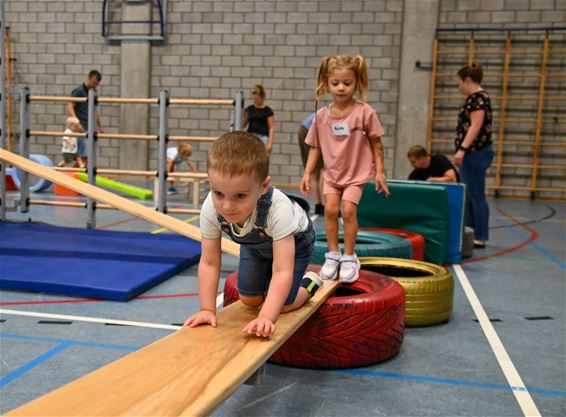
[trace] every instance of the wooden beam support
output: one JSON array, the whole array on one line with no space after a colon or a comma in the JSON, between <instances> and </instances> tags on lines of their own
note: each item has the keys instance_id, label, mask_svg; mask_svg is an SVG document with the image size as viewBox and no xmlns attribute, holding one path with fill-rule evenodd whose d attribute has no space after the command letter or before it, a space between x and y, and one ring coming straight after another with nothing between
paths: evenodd
<instances>
[{"instance_id":1,"label":"wooden beam support","mask_svg":"<svg viewBox=\"0 0 566 417\"><path fill-rule=\"evenodd\" d=\"M230 106L234 105L234 100L224 99L170 99L170 105L223 105Z\"/></svg>"},{"instance_id":2,"label":"wooden beam support","mask_svg":"<svg viewBox=\"0 0 566 417\"><path fill-rule=\"evenodd\" d=\"M201 241L201 234L198 228L185 223L173 217L158 212L151 208L146 207L95 186L88 184L64 174L60 173L49 167L43 166L13 153L0 149L0 160L17 167L27 172L55 183L98 201L102 202L133 215L198 241ZM222 239L222 250L225 252L234 256L239 256L239 245L227 239Z\"/></svg>"},{"instance_id":3,"label":"wooden beam support","mask_svg":"<svg viewBox=\"0 0 566 417\"><path fill-rule=\"evenodd\" d=\"M542 128L544 101L550 98L545 96L546 69L547 65L549 46L549 35L547 31L545 35L541 60L539 87L539 93L537 99L537 109L535 131L535 142L533 151L533 155L531 179L531 191L532 197L537 190L538 172L539 158Z\"/></svg>"},{"instance_id":4,"label":"wooden beam support","mask_svg":"<svg viewBox=\"0 0 566 417\"><path fill-rule=\"evenodd\" d=\"M433 47L432 68L430 85L429 102L428 114L427 135L427 141L426 145L427 151L430 154L432 150L433 123L434 117L434 108L436 97L436 85L437 73L439 41L438 38L438 33L436 33L434 39Z\"/></svg>"},{"instance_id":5,"label":"wooden beam support","mask_svg":"<svg viewBox=\"0 0 566 417\"><path fill-rule=\"evenodd\" d=\"M24 405L4 415L7 416L173 416L205 416L210 414L258 369L323 303L339 285L337 281L326 281L312 299L299 309L279 316L275 335L268 339L242 334L242 328L257 316L257 310L247 308L239 301L219 311L217 315L218 327L204 326L190 329L184 328L168 336Z\"/></svg>"}]
</instances>

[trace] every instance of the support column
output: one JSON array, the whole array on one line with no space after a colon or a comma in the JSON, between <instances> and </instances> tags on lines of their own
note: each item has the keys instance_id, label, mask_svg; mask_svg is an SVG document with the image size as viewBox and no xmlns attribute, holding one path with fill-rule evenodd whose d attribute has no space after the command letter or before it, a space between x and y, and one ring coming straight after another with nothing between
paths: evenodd
<instances>
[{"instance_id":1,"label":"support column","mask_svg":"<svg viewBox=\"0 0 566 417\"><path fill-rule=\"evenodd\" d=\"M121 42L121 98L150 98L151 76L151 42L144 40L129 40ZM120 133L126 133L149 134L149 123L150 107L146 104L121 104L120 111ZM145 170L149 168L149 141L120 140L119 169ZM150 21L152 2L148 1L142 4L133 4L123 3L123 20ZM124 24L122 33L126 35L147 35L149 24Z\"/></svg>"},{"instance_id":2,"label":"support column","mask_svg":"<svg viewBox=\"0 0 566 417\"><path fill-rule=\"evenodd\" d=\"M404 0L403 27L401 47L400 80L395 146L394 177L398 179L406 179L412 169L407 159L406 154L410 146L420 144L426 147L426 139L429 95L431 71L416 68L416 61L426 64L430 64L432 59L433 41L438 22L439 0Z\"/></svg>"}]
</instances>

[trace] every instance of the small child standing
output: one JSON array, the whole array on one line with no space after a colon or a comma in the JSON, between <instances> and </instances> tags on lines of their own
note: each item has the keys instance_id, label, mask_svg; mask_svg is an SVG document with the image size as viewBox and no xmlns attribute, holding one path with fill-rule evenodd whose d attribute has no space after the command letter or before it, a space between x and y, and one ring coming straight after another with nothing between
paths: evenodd
<instances>
[{"instance_id":1,"label":"small child standing","mask_svg":"<svg viewBox=\"0 0 566 417\"><path fill-rule=\"evenodd\" d=\"M192 154L192 145L185 143L180 143L177 148L172 147L167 149L167 172L171 173L175 171L175 167L179 165L183 162L186 162L191 172L197 172L196 166L189 159ZM177 191L173 184L175 184L171 180L170 185L168 190L168 194L172 195L177 193Z\"/></svg>"},{"instance_id":2,"label":"small child standing","mask_svg":"<svg viewBox=\"0 0 566 417\"><path fill-rule=\"evenodd\" d=\"M60 167L65 167L69 162L73 167L76 163L80 168L84 168L84 162L78 152L78 138L71 136L62 136L62 152L63 160L57 165ZM64 132L65 134L74 133L81 133L81 127L79 119L75 117L68 117L66 121L66 128Z\"/></svg>"},{"instance_id":3,"label":"small child standing","mask_svg":"<svg viewBox=\"0 0 566 417\"><path fill-rule=\"evenodd\" d=\"M258 336L269 337L274 333L276 320L280 314L299 308L311 298L323 282L314 272L305 272L313 252L314 242L314 231L308 213L308 203L302 198L289 196L269 185L269 155L262 141L252 134L245 132L231 132L223 135L211 145L207 164L211 191L202 206L200 221L202 251L198 271L200 311L187 319L184 326L194 327L200 324L209 324L216 328L216 302L221 264L221 236L223 232L240 245L240 255L237 286L241 301L247 306L260 308L258 316L242 329L243 333L254 333Z\"/></svg>"},{"instance_id":4,"label":"small child standing","mask_svg":"<svg viewBox=\"0 0 566 417\"><path fill-rule=\"evenodd\" d=\"M332 95L332 102L318 111L305 141L310 147L308 160L300 186L301 192L307 197L309 193L312 175L321 156L324 160L323 175L323 194L325 198L325 226L329 251L325 255L325 261L320 273L323 279L338 279L347 283L353 282L359 278L360 264L354 251L358 230L357 209L365 184L375 178L376 191L389 193L384 173L383 148L381 137L384 131L373 108L360 100L365 100L368 87L368 77L366 63L362 56L333 56L322 58L315 92L317 102L328 94ZM340 254L338 235L338 216L340 212L344 225L344 253ZM353 98L356 93L358 99Z\"/></svg>"}]
</instances>

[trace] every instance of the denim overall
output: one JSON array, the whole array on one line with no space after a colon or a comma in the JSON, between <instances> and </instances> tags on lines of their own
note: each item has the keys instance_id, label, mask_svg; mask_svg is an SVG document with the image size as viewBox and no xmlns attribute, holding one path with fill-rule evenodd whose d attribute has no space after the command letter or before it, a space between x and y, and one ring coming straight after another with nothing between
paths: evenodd
<instances>
[{"instance_id":1,"label":"denim overall","mask_svg":"<svg viewBox=\"0 0 566 417\"><path fill-rule=\"evenodd\" d=\"M266 295L272 275L273 255L273 238L267 235L265 231L269 210L272 202L273 188L270 186L265 194L258 199L256 220L251 232L244 236L238 236L234 234L231 226L222 215L217 216L223 232L229 235L232 240L241 245L238 275L238 290L241 295L253 297ZM313 251L315 234L309 217L309 224L306 230L295 234L295 253L293 279L293 283L285 305L292 304L294 301L305 271L310 261ZM300 197L287 195L292 201L296 201L308 214L309 210L308 202Z\"/></svg>"}]
</instances>

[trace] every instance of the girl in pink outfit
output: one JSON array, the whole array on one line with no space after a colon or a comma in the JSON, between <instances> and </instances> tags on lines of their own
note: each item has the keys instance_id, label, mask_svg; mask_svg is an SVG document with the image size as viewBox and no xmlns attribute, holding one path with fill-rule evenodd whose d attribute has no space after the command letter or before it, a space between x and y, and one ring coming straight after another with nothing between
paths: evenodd
<instances>
[{"instance_id":1,"label":"girl in pink outfit","mask_svg":"<svg viewBox=\"0 0 566 417\"><path fill-rule=\"evenodd\" d=\"M381 138L384 132L374 109L364 102L368 87L368 79L366 63L362 56L339 56L324 57L319 69L318 83L315 92L317 101L324 98L329 93L332 97L332 102L318 111L305 142L310 146L309 155L300 187L303 195L308 196L310 189L310 180L319 159L322 155L324 161L323 176L323 194L325 198L325 226L329 251L325 255L325 262L321 270L321 278L326 279L335 279L339 277L342 282L354 282L359 276L360 264L354 251L358 231L357 216L357 209L365 184L374 178L377 192L385 192L388 197L389 193L384 173L384 153ZM344 224L344 254L340 253L338 237L338 217L340 211Z\"/></svg>"}]
</instances>

